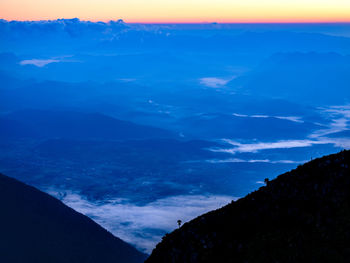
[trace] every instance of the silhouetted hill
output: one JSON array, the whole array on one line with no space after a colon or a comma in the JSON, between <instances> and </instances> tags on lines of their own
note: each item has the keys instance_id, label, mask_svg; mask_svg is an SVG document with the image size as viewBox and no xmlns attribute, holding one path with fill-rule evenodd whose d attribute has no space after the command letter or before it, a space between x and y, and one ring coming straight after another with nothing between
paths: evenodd
<instances>
[{"instance_id":1,"label":"silhouetted hill","mask_svg":"<svg viewBox=\"0 0 350 263\"><path fill-rule=\"evenodd\" d=\"M25 136L29 136L49 138L92 139L117 140L134 139L157 138L169 138L174 136L171 132L158 128L135 124L131 122L121 120L105 115L98 113L84 113L69 111L58 111L32 110L28 109L11 113L5 116L1 121L7 122L6 129L10 132L12 128L14 134ZM30 134L25 134L26 131L30 131ZM27 127L23 131L23 127ZM10 124L11 120L13 125Z\"/></svg>"},{"instance_id":2,"label":"silhouetted hill","mask_svg":"<svg viewBox=\"0 0 350 263\"><path fill-rule=\"evenodd\" d=\"M296 169L279 176L274 180L267 182L267 185L241 199L215 211L210 212L195 219L185 224L179 229L165 236L146 261L147 263L170 262L176 263L197 262L317 262L349 262L350 251L350 151L343 151L339 153L314 160L301 166Z\"/></svg>"},{"instance_id":3,"label":"silhouetted hill","mask_svg":"<svg viewBox=\"0 0 350 263\"><path fill-rule=\"evenodd\" d=\"M0 208L1 212L0 221L0 262L5 263L23 263L21 262L34 263L54 263L105 262L123 263L143 262L145 255L107 231L87 217L66 206L58 200L34 188L9 177L0 174Z\"/></svg>"}]
</instances>

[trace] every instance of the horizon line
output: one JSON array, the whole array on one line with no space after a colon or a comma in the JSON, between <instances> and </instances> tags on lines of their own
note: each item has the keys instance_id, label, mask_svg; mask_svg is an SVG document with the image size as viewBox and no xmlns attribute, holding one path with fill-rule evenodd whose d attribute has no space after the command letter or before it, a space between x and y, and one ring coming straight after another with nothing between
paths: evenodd
<instances>
[{"instance_id":1,"label":"horizon line","mask_svg":"<svg viewBox=\"0 0 350 263\"><path fill-rule=\"evenodd\" d=\"M150 20L142 21L136 21L134 20L129 22L123 19L83 19L76 17L66 18L42 19L34 19L36 20L28 19L8 19L0 18L2 20L9 22L34 22L47 21L70 20L77 19L82 22L91 22L96 23L101 22L106 23L110 22L121 21L127 24L148 24L153 25L151 24L166 25L172 24L195 25L220 24L224 25L235 24L295 24L350 24L350 20L338 20L340 21L328 20L310 21L304 20L292 20L288 21L284 20L278 21L273 20L259 21L253 21L255 20L247 21L188 21L148 21Z\"/></svg>"}]
</instances>

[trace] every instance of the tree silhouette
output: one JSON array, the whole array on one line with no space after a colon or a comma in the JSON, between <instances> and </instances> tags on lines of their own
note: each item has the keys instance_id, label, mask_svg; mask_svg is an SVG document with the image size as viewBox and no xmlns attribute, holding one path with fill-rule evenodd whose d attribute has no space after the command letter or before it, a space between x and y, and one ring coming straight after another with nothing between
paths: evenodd
<instances>
[{"instance_id":1,"label":"tree silhouette","mask_svg":"<svg viewBox=\"0 0 350 263\"><path fill-rule=\"evenodd\" d=\"M177 220L177 223L179 227L179 229L182 223L182 221L181 220Z\"/></svg>"}]
</instances>

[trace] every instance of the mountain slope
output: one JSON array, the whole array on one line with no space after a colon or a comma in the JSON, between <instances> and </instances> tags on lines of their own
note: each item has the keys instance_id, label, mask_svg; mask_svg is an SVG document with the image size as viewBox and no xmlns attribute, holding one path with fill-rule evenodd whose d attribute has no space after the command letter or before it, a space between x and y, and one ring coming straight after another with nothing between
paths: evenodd
<instances>
[{"instance_id":1,"label":"mountain slope","mask_svg":"<svg viewBox=\"0 0 350 263\"><path fill-rule=\"evenodd\" d=\"M140 125L130 122L121 120L99 113L85 113L70 111L61 111L39 110L28 109L20 111L13 112L4 116L0 121L7 122L14 121L18 125L7 125L7 130L13 129L12 133L19 134L18 128L19 124L26 127L25 131L30 131L30 135L42 138L56 138L83 139L93 139L116 140L134 139L157 138L170 138L175 136L167 131L162 129L149 126ZM23 134L23 129L20 129Z\"/></svg>"},{"instance_id":2,"label":"mountain slope","mask_svg":"<svg viewBox=\"0 0 350 263\"><path fill-rule=\"evenodd\" d=\"M191 221L172 233L165 236L146 261L147 263L170 262L299 262L348 262L350 252L350 151L343 151L339 153L314 160L280 176L276 179L269 182L265 186L241 199L215 211L210 212Z\"/></svg>"},{"instance_id":3,"label":"mountain slope","mask_svg":"<svg viewBox=\"0 0 350 263\"><path fill-rule=\"evenodd\" d=\"M9 177L0 174L0 207L1 211L0 222L0 262L6 263L27 262L39 263L42 262L58 263L79 262L110 262L119 263L126 262L131 263L143 262L145 255L141 253L131 246L118 238L117 238L87 217L66 206L58 200L34 188Z\"/></svg>"}]
</instances>

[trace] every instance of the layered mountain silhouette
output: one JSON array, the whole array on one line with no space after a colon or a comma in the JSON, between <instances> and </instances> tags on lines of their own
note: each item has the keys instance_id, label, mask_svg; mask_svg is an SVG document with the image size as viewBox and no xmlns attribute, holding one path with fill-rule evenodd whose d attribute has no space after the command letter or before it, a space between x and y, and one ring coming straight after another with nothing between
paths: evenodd
<instances>
[{"instance_id":1,"label":"layered mountain silhouette","mask_svg":"<svg viewBox=\"0 0 350 263\"><path fill-rule=\"evenodd\" d=\"M146 261L148 263L171 262L175 263L198 262L323 262L348 262L350 254L350 151L343 151L339 153L314 160L280 176L271 181L266 180L266 186L222 208L198 217L163 238Z\"/></svg>"},{"instance_id":2,"label":"layered mountain silhouette","mask_svg":"<svg viewBox=\"0 0 350 263\"><path fill-rule=\"evenodd\" d=\"M348 100L350 95L347 88L350 78L350 57L341 55L337 53L320 53L312 52L308 53L294 52L292 53L278 53L273 55L264 61L254 70L239 78L232 80L230 84L237 89L241 89L252 94L267 96L272 96L276 98L286 98L292 101L299 102L306 102L310 105L334 104L341 103ZM334 88L333 93L329 93L329 87ZM337 96L337 94L342 94L342 96Z\"/></svg>"},{"instance_id":3,"label":"layered mountain silhouette","mask_svg":"<svg viewBox=\"0 0 350 263\"><path fill-rule=\"evenodd\" d=\"M144 261L145 255L138 251L130 245L116 237L87 217L66 206L60 201L34 188L9 177L0 174L0 262L5 263L18 263L23 262L34 263L44 263L93 262L136 263Z\"/></svg>"},{"instance_id":4,"label":"layered mountain silhouette","mask_svg":"<svg viewBox=\"0 0 350 263\"><path fill-rule=\"evenodd\" d=\"M310 132L320 128L319 125L308 122L299 122L293 121L280 117L260 115L252 116L221 114L202 114L200 115L188 117L182 120L183 127L194 134L206 138L210 138L214 137L219 138L242 138L247 139L251 138L266 139L271 139L298 138L298 137L303 138Z\"/></svg>"},{"instance_id":5,"label":"layered mountain silhouette","mask_svg":"<svg viewBox=\"0 0 350 263\"><path fill-rule=\"evenodd\" d=\"M88 139L120 140L131 139L160 138L166 138L175 137L171 132L158 128L135 124L131 122L121 120L99 113L85 113L70 111L35 110L27 110L17 111L6 115L0 118L0 124L6 128L0 132L0 138L3 136L16 137L55 138Z\"/></svg>"}]
</instances>

